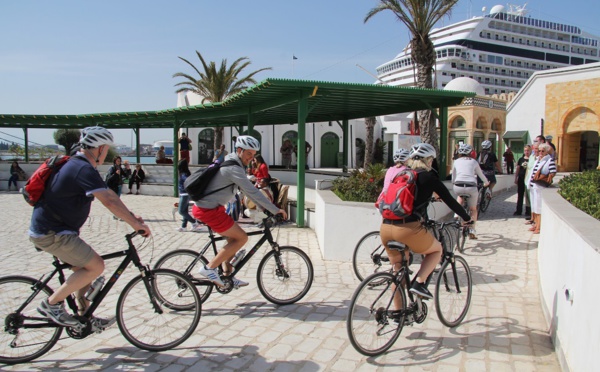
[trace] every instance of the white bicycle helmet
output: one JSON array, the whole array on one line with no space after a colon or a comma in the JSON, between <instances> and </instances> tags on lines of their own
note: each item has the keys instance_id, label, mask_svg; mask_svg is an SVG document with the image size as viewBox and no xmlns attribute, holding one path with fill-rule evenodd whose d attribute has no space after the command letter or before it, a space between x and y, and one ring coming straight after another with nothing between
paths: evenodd
<instances>
[{"instance_id":1,"label":"white bicycle helmet","mask_svg":"<svg viewBox=\"0 0 600 372\"><path fill-rule=\"evenodd\" d=\"M484 141L483 141L481 145L482 149L486 150L490 149L492 145L491 141L487 140L486 140Z\"/></svg>"},{"instance_id":2,"label":"white bicycle helmet","mask_svg":"<svg viewBox=\"0 0 600 372\"><path fill-rule=\"evenodd\" d=\"M107 145L112 146L114 142L113 136L106 128L98 126L93 127L87 127L82 130L80 140L80 144L88 148L96 148L103 145Z\"/></svg>"},{"instance_id":3,"label":"white bicycle helmet","mask_svg":"<svg viewBox=\"0 0 600 372\"><path fill-rule=\"evenodd\" d=\"M436 152L435 148L431 145L427 143L419 143L412 146L410 152L410 159L418 159L430 157L436 157Z\"/></svg>"},{"instance_id":4,"label":"white bicycle helmet","mask_svg":"<svg viewBox=\"0 0 600 372\"><path fill-rule=\"evenodd\" d=\"M406 149L397 149L394 154L393 157L394 162L396 163L401 162L405 162L409 159L410 151Z\"/></svg>"},{"instance_id":5,"label":"white bicycle helmet","mask_svg":"<svg viewBox=\"0 0 600 372\"><path fill-rule=\"evenodd\" d=\"M471 145L462 143L464 144L459 145L458 154L465 155L470 155L473 150L473 148Z\"/></svg>"},{"instance_id":6,"label":"white bicycle helmet","mask_svg":"<svg viewBox=\"0 0 600 372\"><path fill-rule=\"evenodd\" d=\"M237 137L235 145L236 148L240 148L248 150L254 150L259 151L260 149L260 143L254 137L245 135Z\"/></svg>"}]
</instances>

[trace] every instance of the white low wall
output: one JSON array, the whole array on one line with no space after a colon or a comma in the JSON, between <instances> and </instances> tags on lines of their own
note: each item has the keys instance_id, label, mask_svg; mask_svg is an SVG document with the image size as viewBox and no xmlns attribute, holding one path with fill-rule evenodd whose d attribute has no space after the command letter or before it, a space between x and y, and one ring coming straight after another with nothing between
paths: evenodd
<instances>
[{"instance_id":1,"label":"white low wall","mask_svg":"<svg viewBox=\"0 0 600 372\"><path fill-rule=\"evenodd\" d=\"M378 230L381 223L381 216L372 203L346 202L338 198L332 191L319 189L315 193L315 209L314 228L322 254L324 259L351 262L353 251L359 239L368 232ZM430 217L436 219L444 219L451 211L444 203L431 203L428 212ZM499 175L497 179L497 184L493 193L501 192L514 186L514 175ZM453 195L451 181L443 181Z\"/></svg>"},{"instance_id":2,"label":"white low wall","mask_svg":"<svg viewBox=\"0 0 600 372\"><path fill-rule=\"evenodd\" d=\"M594 370L600 363L600 317L598 313L600 306L600 222L574 207L560 196L557 188L549 188L543 191L542 214L542 223L538 251L539 280L542 305L559 360L563 370L578 371Z\"/></svg>"}]
</instances>

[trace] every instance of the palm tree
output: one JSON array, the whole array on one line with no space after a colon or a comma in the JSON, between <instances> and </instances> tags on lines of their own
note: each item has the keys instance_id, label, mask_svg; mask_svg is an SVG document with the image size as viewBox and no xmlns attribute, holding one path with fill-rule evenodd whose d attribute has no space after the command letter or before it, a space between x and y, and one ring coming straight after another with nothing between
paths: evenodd
<instances>
[{"instance_id":1,"label":"palm tree","mask_svg":"<svg viewBox=\"0 0 600 372\"><path fill-rule=\"evenodd\" d=\"M406 25L412 36L410 43L412 60L417 67L417 87L433 89L433 70L436 58L434 47L429 35L436 23L445 16L450 16L452 9L459 0L380 0L378 5L369 11L364 20L365 24L374 15L386 10L393 12L397 19ZM439 154L438 138L434 118L428 109L417 113L421 139L425 142L434 146Z\"/></svg>"},{"instance_id":2,"label":"palm tree","mask_svg":"<svg viewBox=\"0 0 600 372\"><path fill-rule=\"evenodd\" d=\"M199 77L196 77L180 72L174 74L172 78L181 77L185 80L174 85L181 88L176 90L176 93L191 91L203 97L202 103L209 102L221 102L230 96L235 94L241 91L251 84L255 84L256 80L252 77L260 72L271 69L270 67L257 70L244 77L239 77L243 70L251 64L247 57L243 57L239 58L228 67L227 64L227 59L223 59L218 70L216 66L216 62L211 61L208 65L200 53L197 50L196 53L203 66L203 71L201 71L189 61L182 57L177 57L194 69ZM223 127L215 128L215 134L214 147L217 148L221 145L223 137Z\"/></svg>"},{"instance_id":3,"label":"palm tree","mask_svg":"<svg viewBox=\"0 0 600 372\"><path fill-rule=\"evenodd\" d=\"M376 117L365 117L366 134L365 147L364 162L363 166L365 170L368 166L373 163L373 157L374 135L374 127L376 123Z\"/></svg>"}]
</instances>

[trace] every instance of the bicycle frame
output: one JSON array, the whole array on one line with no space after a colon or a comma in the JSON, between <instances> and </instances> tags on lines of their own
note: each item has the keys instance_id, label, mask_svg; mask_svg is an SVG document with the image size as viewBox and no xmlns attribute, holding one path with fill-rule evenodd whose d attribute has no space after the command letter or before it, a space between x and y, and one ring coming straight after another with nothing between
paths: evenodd
<instances>
[{"instance_id":1,"label":"bicycle frame","mask_svg":"<svg viewBox=\"0 0 600 372\"><path fill-rule=\"evenodd\" d=\"M237 265L233 267L233 271L226 276L230 277L235 276L255 254L262 246L267 240L274 251L279 248L279 244L274 241L270 228L271 223L269 222L269 218L263 220L264 228L263 230L252 231L245 233L249 236L263 235L245 255L241 261L237 263ZM226 240L227 238L223 236L216 236L212 229L207 226L210 240L198 253L197 257L193 260L188 269L188 271L197 264L200 259L206 252L210 246L212 246L214 255L218 253L216 242ZM195 285L202 284L212 284L212 282L207 279L201 279L193 278L192 281ZM221 266L218 270L222 270Z\"/></svg>"},{"instance_id":2,"label":"bicycle frame","mask_svg":"<svg viewBox=\"0 0 600 372\"><path fill-rule=\"evenodd\" d=\"M121 257L125 257L113 274L96 296L84 313L83 317L90 319L94 312L112 288L127 267L132 261L145 277L149 268L141 263L136 247L132 244L132 239L139 233L135 232L125 236L128 244L128 249L123 251L106 254L100 257L105 260ZM61 263L58 258L54 257L53 265L55 268L51 273L43 275L38 281L36 285L36 289L28 299L16 312L21 312L32 300L49 282L58 273L58 279L61 286L66 280L64 270L72 268L72 265L65 263ZM74 296L68 296L66 299L68 305L74 314L78 314L79 309ZM155 311L162 312L159 305L155 301L151 295ZM151 289L149 286L149 282L145 280L146 287L150 295ZM58 327L62 327L50 321L49 324ZM36 325L30 328L36 328L40 325ZM46 327L49 325L42 325Z\"/></svg>"}]
</instances>

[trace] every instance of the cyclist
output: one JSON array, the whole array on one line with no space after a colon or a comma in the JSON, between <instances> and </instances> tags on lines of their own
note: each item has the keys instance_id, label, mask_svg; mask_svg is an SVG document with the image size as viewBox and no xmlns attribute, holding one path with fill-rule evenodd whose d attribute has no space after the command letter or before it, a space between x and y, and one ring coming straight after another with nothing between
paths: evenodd
<instances>
[{"instance_id":1,"label":"cyclist","mask_svg":"<svg viewBox=\"0 0 600 372\"><path fill-rule=\"evenodd\" d=\"M440 180L432 167L433 159L437 156L434 147L426 143L420 143L412 146L407 165L418 172L416 187L418 191L414 203L413 214L402 220L390 220L384 219L380 228L380 235L394 270L399 270L402 257L400 252L388 248L388 241L397 241L406 245L415 253L425 255L415 281L409 291L426 298L434 298L426 286L425 282L441 258L442 250L441 244L421 223L421 217L426 214L428 203L434 192L456 213L466 222L470 222L471 218L466 211L452 196L448 190ZM401 300L397 297L396 301Z\"/></svg>"},{"instance_id":2,"label":"cyclist","mask_svg":"<svg viewBox=\"0 0 600 372\"><path fill-rule=\"evenodd\" d=\"M196 202L192 210L193 216L207 225L214 231L226 237L227 243L207 265L200 268L199 273L220 287L225 286L217 270L218 266L230 260L235 254L248 241L248 236L244 231L225 211L224 205L235 195L235 184L239 187L249 198L262 207L274 214L280 214L287 220L287 215L285 211L280 209L267 199L252 183L247 177L243 167L248 166L260 148L260 143L254 138L246 135L237 137L235 145L235 152L226 156L225 161L234 160L241 166L222 167L207 186L206 193L226 187L209 195ZM234 287L236 288L249 285L248 283L232 277Z\"/></svg>"},{"instance_id":3,"label":"cyclist","mask_svg":"<svg viewBox=\"0 0 600 372\"><path fill-rule=\"evenodd\" d=\"M394 159L395 164L388 169L385 176L384 181L383 189L381 194L383 194L396 175L406 169L405 164L409 157L410 152L406 149L401 148L396 150L393 156L393 161Z\"/></svg>"},{"instance_id":4,"label":"cyclist","mask_svg":"<svg viewBox=\"0 0 600 372\"><path fill-rule=\"evenodd\" d=\"M86 127L81 134L79 151L49 179L41 200L34 206L29 232L30 240L38 250L44 251L73 266L74 273L50 296L42 302L36 310L61 326L76 326L80 322L65 310L63 300L74 292L82 315L89 303L83 296L93 280L104 271L104 261L79 235L80 229L87 219L90 212L92 202L96 197L117 217L122 219L137 231L144 230L143 236L150 235L150 230L140 217L133 215L116 194L108 188L96 168L103 163L113 142L113 135L105 127ZM104 329L115 323L115 318L103 319L94 317L91 321L93 331Z\"/></svg>"},{"instance_id":5,"label":"cyclist","mask_svg":"<svg viewBox=\"0 0 600 372\"><path fill-rule=\"evenodd\" d=\"M472 227L468 230L470 239L477 239L475 228L475 223L477 220L477 201L478 197L477 180L476 175L483 181L485 186L489 185L488 180L482 171L477 161L470 156L473 149L471 145L462 143L458 150L458 157L454 162L452 172L452 177L453 189L457 197L457 202L462 205L462 195L468 195L468 205L473 223Z\"/></svg>"},{"instance_id":6,"label":"cyclist","mask_svg":"<svg viewBox=\"0 0 600 372\"><path fill-rule=\"evenodd\" d=\"M495 167L498 174L502 174L501 166L495 153L491 151L492 142L488 140L484 140L481 145L482 150L478 155L477 159L482 170L484 174L487 178L489 182L489 189L491 193L496 182L495 171Z\"/></svg>"}]
</instances>

